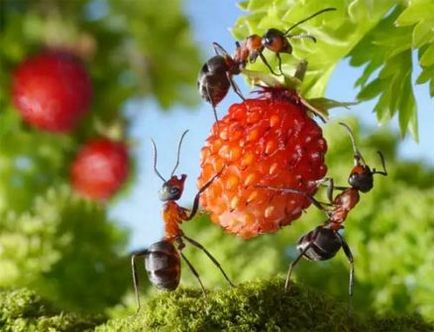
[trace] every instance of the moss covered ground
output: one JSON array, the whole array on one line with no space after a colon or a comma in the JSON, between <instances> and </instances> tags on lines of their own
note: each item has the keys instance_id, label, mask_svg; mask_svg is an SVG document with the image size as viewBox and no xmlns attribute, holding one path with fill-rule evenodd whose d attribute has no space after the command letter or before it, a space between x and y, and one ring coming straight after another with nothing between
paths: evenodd
<instances>
[{"instance_id":1,"label":"moss covered ground","mask_svg":"<svg viewBox=\"0 0 434 332\"><path fill-rule=\"evenodd\" d=\"M50 303L42 299L33 292L26 289L20 289L18 290L4 290L0 291L0 331L5 332L10 332L57 331L80 331L93 330L93 328L106 320L101 316L91 316L75 313L65 313L57 309Z\"/></svg>"},{"instance_id":2,"label":"moss covered ground","mask_svg":"<svg viewBox=\"0 0 434 332\"><path fill-rule=\"evenodd\" d=\"M346 303L337 303L331 299L315 292L294 285L289 292L283 291L283 282L280 278L269 281L262 281L245 283L235 288L210 291L205 298L199 290L180 289L175 292L161 293L149 301L138 314L106 321L101 317L92 317L58 311L28 290L4 291L0 294L0 331L76 331L95 330L100 332L121 331L279 331L421 331L434 331L434 326L415 315L383 318L374 316L363 317L355 313L348 315L348 307Z\"/></svg>"}]
</instances>

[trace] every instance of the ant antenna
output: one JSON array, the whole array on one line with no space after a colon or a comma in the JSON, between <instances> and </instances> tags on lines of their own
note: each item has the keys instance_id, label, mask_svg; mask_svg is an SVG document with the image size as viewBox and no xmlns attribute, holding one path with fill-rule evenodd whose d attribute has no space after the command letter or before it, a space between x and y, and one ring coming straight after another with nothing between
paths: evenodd
<instances>
[{"instance_id":1,"label":"ant antenna","mask_svg":"<svg viewBox=\"0 0 434 332\"><path fill-rule=\"evenodd\" d=\"M217 42L213 42L212 44L215 52L217 55L224 56L228 56L228 52L219 44ZM240 45L235 45L238 47ZM237 44L237 42L235 43Z\"/></svg>"},{"instance_id":2,"label":"ant antenna","mask_svg":"<svg viewBox=\"0 0 434 332\"><path fill-rule=\"evenodd\" d=\"M353 133L350 127L346 124L342 122L339 122L339 124L346 128L346 129L348 132L351 140L354 153L354 156L356 164L359 163L360 160L365 167L366 165L366 163L363 157L357 147L355 141Z\"/></svg>"},{"instance_id":3,"label":"ant antenna","mask_svg":"<svg viewBox=\"0 0 434 332\"><path fill-rule=\"evenodd\" d=\"M151 137L151 141L153 146L153 167L154 171L160 179L164 182L166 182L166 181L162 175L159 172L157 168L157 148L154 140Z\"/></svg>"},{"instance_id":4,"label":"ant antenna","mask_svg":"<svg viewBox=\"0 0 434 332\"><path fill-rule=\"evenodd\" d=\"M378 154L380 158L383 170L382 171L376 170L377 169L373 168L373 174L380 174L386 176L388 174L386 169L385 160L383 154L379 151L377 151Z\"/></svg>"},{"instance_id":5,"label":"ant antenna","mask_svg":"<svg viewBox=\"0 0 434 332\"><path fill-rule=\"evenodd\" d=\"M329 11L333 11L337 10L337 9L333 7L329 7L321 10L306 18L300 21L289 28L284 32L284 35L287 36L290 31L301 24L323 13Z\"/></svg>"},{"instance_id":6,"label":"ant antenna","mask_svg":"<svg viewBox=\"0 0 434 332\"><path fill-rule=\"evenodd\" d=\"M185 136L188 132L190 130L185 130L182 135L178 144L177 159L176 163L173 170L171 174L171 176L173 176L176 170L179 165L180 155L180 153L182 142Z\"/></svg>"}]
</instances>

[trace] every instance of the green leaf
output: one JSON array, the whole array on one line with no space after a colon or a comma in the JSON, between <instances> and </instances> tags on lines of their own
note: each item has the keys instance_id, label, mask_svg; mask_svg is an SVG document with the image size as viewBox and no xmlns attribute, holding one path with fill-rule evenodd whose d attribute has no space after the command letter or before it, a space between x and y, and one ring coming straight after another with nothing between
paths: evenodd
<instances>
[{"instance_id":1,"label":"green leaf","mask_svg":"<svg viewBox=\"0 0 434 332\"><path fill-rule=\"evenodd\" d=\"M310 99L306 99L313 107L318 108L322 110L326 110L339 107L349 108L349 106L353 106L358 104L358 102L342 102L331 99L325 98L314 98Z\"/></svg>"},{"instance_id":2,"label":"green leaf","mask_svg":"<svg viewBox=\"0 0 434 332\"><path fill-rule=\"evenodd\" d=\"M336 7L337 11L324 14L297 27L294 32L304 32L315 36L319 42L313 44L307 40L289 40L294 49L291 55L283 54L283 72L291 76L298 59L306 59L309 63L309 67L300 89L303 96L312 98L323 96L329 79L337 63L345 57L349 57L351 66L364 66L362 75L354 80L355 86L359 88L358 99L364 101L379 98L374 108L379 122L384 123L397 114L402 135L404 130L409 130L413 137L417 138L417 111L412 94L412 89L408 90L408 84L413 68L410 54L417 48L419 52L419 60L423 70L415 83L419 84L429 82L430 94L434 96L434 74L431 67L434 63L434 2L430 0L415 0L403 2L391 1L356 0L341 2L329 0L319 2L296 0L275 0L271 5L265 0L253 0L243 3L243 7L249 11L248 15L238 19L232 31L240 40L253 33L263 34L268 28L284 29L296 22L321 9L328 7ZM276 68L277 64L272 53L267 50L264 54L272 67ZM257 61L252 68L268 72L264 65ZM409 101L404 100L406 94L410 97Z\"/></svg>"},{"instance_id":3,"label":"green leaf","mask_svg":"<svg viewBox=\"0 0 434 332\"><path fill-rule=\"evenodd\" d=\"M411 25L415 24L424 20L432 20L434 11L434 3L430 0L413 0L408 2L408 7L404 10L402 12L396 21L396 26L404 26Z\"/></svg>"},{"instance_id":4,"label":"green leaf","mask_svg":"<svg viewBox=\"0 0 434 332\"><path fill-rule=\"evenodd\" d=\"M414 121L413 117L417 116L415 100L411 84L410 76L410 72L408 75L409 76L404 78L404 83L401 90L402 96L403 96L400 101L400 106L399 104L401 110L399 114L399 122L401 134L404 137L411 119L414 127ZM417 142L419 136L414 131L417 127L412 129L412 133L417 135L413 136Z\"/></svg>"},{"instance_id":5,"label":"green leaf","mask_svg":"<svg viewBox=\"0 0 434 332\"><path fill-rule=\"evenodd\" d=\"M428 43L430 43L434 41L434 35L433 31L434 29L434 25L427 21L419 21L414 28L412 38L412 45L414 48L418 48Z\"/></svg>"},{"instance_id":6,"label":"green leaf","mask_svg":"<svg viewBox=\"0 0 434 332\"><path fill-rule=\"evenodd\" d=\"M384 86L384 82L381 80L377 78L364 87L358 94L357 96L358 100L363 101L372 99L376 97L381 94Z\"/></svg>"},{"instance_id":7,"label":"green leaf","mask_svg":"<svg viewBox=\"0 0 434 332\"><path fill-rule=\"evenodd\" d=\"M238 19L233 29L233 33L238 39L242 39L253 33L263 34L269 27L285 30L289 26L324 8L331 7L336 7L337 11L327 12L309 21L305 22L294 30L294 32L307 32L317 37L317 43L313 44L310 40L296 39L289 40L294 49L292 56L283 54L283 71L288 75L292 75L297 61L293 61L294 58L298 60L305 59L309 62L308 72L301 88L302 93L310 97L320 97L324 95L326 85L338 61L347 55L350 51L395 3L389 0L372 2L358 1L353 1L350 15L343 4L330 0L318 2L292 1L290 5L286 0L280 0L274 1L271 7L267 1L250 1L248 6L249 14ZM276 67L273 54L267 51L263 53L272 66ZM259 66L255 63L254 70L269 71L264 65Z\"/></svg>"},{"instance_id":8,"label":"green leaf","mask_svg":"<svg viewBox=\"0 0 434 332\"><path fill-rule=\"evenodd\" d=\"M434 64L434 44L431 44L425 51L420 59L420 62L421 66L426 67L430 66Z\"/></svg>"}]
</instances>

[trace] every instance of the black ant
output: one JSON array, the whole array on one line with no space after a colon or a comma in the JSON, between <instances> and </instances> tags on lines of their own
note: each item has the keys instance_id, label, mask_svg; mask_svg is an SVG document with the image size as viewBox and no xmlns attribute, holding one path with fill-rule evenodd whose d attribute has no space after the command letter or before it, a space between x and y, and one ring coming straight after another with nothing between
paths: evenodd
<instances>
[{"instance_id":1,"label":"black ant","mask_svg":"<svg viewBox=\"0 0 434 332\"><path fill-rule=\"evenodd\" d=\"M256 34L251 35L241 42L236 42L235 61L245 67L248 61L253 64L259 56L263 62L268 68L273 75L283 75L282 68L281 69L282 61L280 55L282 53L292 54L293 48L288 39L301 38L307 38L316 43L316 38L309 34L290 34L290 31L305 22L325 12L337 10L331 7L323 9L289 27L285 32L274 28L268 29L262 37ZM275 53L278 60L278 65L280 74L275 73L267 61L263 54L264 48L266 48Z\"/></svg>"},{"instance_id":2,"label":"black ant","mask_svg":"<svg viewBox=\"0 0 434 332\"><path fill-rule=\"evenodd\" d=\"M199 74L197 85L202 98L211 104L213 109L216 122L218 121L216 107L226 95L231 87L240 97L243 101L244 98L239 88L231 76L240 74L240 73L243 68L242 63L240 63L229 55L225 49L219 44L214 42L213 47L216 55L209 59L202 67Z\"/></svg>"},{"instance_id":3,"label":"black ant","mask_svg":"<svg viewBox=\"0 0 434 332\"><path fill-rule=\"evenodd\" d=\"M293 269L302 257L314 261L328 260L335 256L338 251L342 248L350 264L349 291L350 300L353 293L354 267L353 256L348 245L338 231L344 228L343 223L347 217L348 213L353 209L358 202L360 197L359 192L367 193L373 188L373 177L376 173L387 177L387 172L383 155L378 151L383 170L379 171L374 168L371 170L357 148L352 131L346 124L340 123L348 132L352 143L354 154L354 165L348 179L349 187L342 187L334 186L333 179L326 178L320 182L329 182L327 191L328 203L318 201L314 197L296 189L282 188L263 186L265 188L285 193L301 194L307 196L315 206L326 213L328 218L322 225L318 226L313 230L300 237L297 243L297 248L299 254L289 267L285 284L285 289L289 289L289 283ZM333 200L333 188L342 191Z\"/></svg>"},{"instance_id":4,"label":"black ant","mask_svg":"<svg viewBox=\"0 0 434 332\"><path fill-rule=\"evenodd\" d=\"M174 174L179 164L181 144L188 130L182 134L178 145L177 160L169 180L167 180L161 175L157 169L157 149L154 141L152 140L154 155L154 171L163 182L162 188L159 193L161 202L165 202L163 209L163 217L165 228L165 234L163 239L153 244L148 248L132 252L131 259L133 282L138 309L140 309L140 301L138 289L139 284L135 260L139 257L144 257L145 266L150 282L159 289L170 290L175 290L178 286L180 281L181 267L181 257L185 261L193 274L197 279L205 295L205 289L198 273L191 263L181 251L185 246L184 240L203 251L211 260L216 265L230 285L234 286L216 259L201 244L184 234L180 228L180 224L185 221L191 220L197 213L199 206L199 200L200 196L211 184L221 174L222 170L211 178L204 186L200 188L194 199L193 206L189 214L187 209L180 206L175 202L182 196L185 181L187 176L183 173L179 178Z\"/></svg>"}]
</instances>

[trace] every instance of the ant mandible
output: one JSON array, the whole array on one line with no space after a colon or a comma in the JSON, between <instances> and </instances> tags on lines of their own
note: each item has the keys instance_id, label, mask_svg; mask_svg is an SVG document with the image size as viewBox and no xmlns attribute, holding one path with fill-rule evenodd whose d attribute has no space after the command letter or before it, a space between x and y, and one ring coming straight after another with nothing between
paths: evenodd
<instances>
[{"instance_id":1,"label":"ant mandible","mask_svg":"<svg viewBox=\"0 0 434 332\"><path fill-rule=\"evenodd\" d=\"M157 150L155 142L152 140L154 156L154 162L153 167L154 171L163 182L163 184L159 193L161 202L165 202L162 211L165 228L165 233L164 238L145 249L132 252L131 261L133 282L138 309L140 311L140 299L138 290L139 286L136 263L136 258L144 256L145 266L150 282L159 289L170 290L175 290L178 286L180 281L181 267L181 258L185 261L193 274L197 279L205 295L205 289L198 273L191 263L181 251L185 246L184 240L203 251L211 260L215 264L232 287L234 286L216 259L212 256L210 252L199 243L191 238L185 235L180 228L180 224L184 221L191 220L197 213L199 206L199 200L200 196L211 184L221 174L222 170L215 175L199 190L194 199L193 206L189 214L187 209L180 206L175 202L182 196L185 181L187 176L183 173L179 178L174 174L179 164L181 144L188 131L187 129L182 135L178 145L177 160L169 180L166 180L160 173L157 168Z\"/></svg>"},{"instance_id":2,"label":"ant mandible","mask_svg":"<svg viewBox=\"0 0 434 332\"><path fill-rule=\"evenodd\" d=\"M236 41L236 49L234 59L244 67L246 66L247 62L254 63L259 55L263 62L268 68L273 75L283 75L282 68L281 69L282 61L280 55L282 53L292 54L293 48L288 39L301 38L307 38L316 43L316 38L309 34L291 34L289 32L301 24L312 19L317 16L325 12L337 10L336 8L330 7L321 10L289 27L285 32L274 28L268 29L262 37L256 34L251 35L241 42ZM263 54L264 48L266 48L275 53L278 60L278 65L280 74L275 73L266 59Z\"/></svg>"},{"instance_id":3,"label":"ant mandible","mask_svg":"<svg viewBox=\"0 0 434 332\"><path fill-rule=\"evenodd\" d=\"M350 300L353 294L354 278L354 265L353 256L348 245L342 236L338 231L344 228L343 223L347 217L348 213L353 209L358 202L360 197L359 192L367 193L373 188L373 177L376 173L387 177L387 172L384 158L382 153L378 151L383 170L370 169L357 147L350 127L343 123L339 123L348 131L352 143L354 154L354 165L348 179L349 187L343 187L335 186L332 178L326 178L320 182L329 182L327 191L328 203L318 201L314 197L296 189L271 187L262 187L284 193L291 193L305 195L318 208L326 213L328 218L322 225L318 226L313 230L300 237L297 243L297 248L299 254L289 267L285 284L285 289L289 289L289 283L293 269L302 257L314 261L328 260L335 256L342 247L350 265L349 290ZM342 191L333 200L333 189Z\"/></svg>"},{"instance_id":4,"label":"ant mandible","mask_svg":"<svg viewBox=\"0 0 434 332\"><path fill-rule=\"evenodd\" d=\"M216 122L218 121L216 107L226 95L231 86L242 100L245 100L238 86L233 79L233 75L238 75L243 68L243 64L232 58L222 46L215 42L214 41L213 46L216 55L209 59L201 68L197 82L197 86L201 96L204 100L210 103L213 109Z\"/></svg>"}]
</instances>

